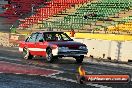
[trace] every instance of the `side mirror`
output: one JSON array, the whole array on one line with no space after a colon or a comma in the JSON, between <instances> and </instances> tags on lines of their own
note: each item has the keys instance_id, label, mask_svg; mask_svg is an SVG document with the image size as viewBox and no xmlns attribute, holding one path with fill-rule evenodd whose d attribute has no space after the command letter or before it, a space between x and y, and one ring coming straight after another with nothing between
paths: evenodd
<instances>
[{"instance_id":1,"label":"side mirror","mask_svg":"<svg viewBox=\"0 0 132 88\"><path fill-rule=\"evenodd\" d=\"M43 42L43 39L42 39L40 40L39 41L39 42Z\"/></svg>"}]
</instances>

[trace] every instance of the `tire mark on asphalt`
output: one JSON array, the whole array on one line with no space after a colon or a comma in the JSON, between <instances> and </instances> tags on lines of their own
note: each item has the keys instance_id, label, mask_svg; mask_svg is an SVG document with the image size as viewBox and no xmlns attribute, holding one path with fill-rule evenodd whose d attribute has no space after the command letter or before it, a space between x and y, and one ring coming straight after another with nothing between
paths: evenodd
<instances>
[{"instance_id":1,"label":"tire mark on asphalt","mask_svg":"<svg viewBox=\"0 0 132 88\"><path fill-rule=\"evenodd\" d=\"M28 74L43 75L47 75L48 76L49 75L62 73L62 71L54 70L55 69L50 69L42 68L34 66L24 65L13 63L2 61L0 61L0 72L9 73L15 73L20 74L20 73L24 74Z\"/></svg>"},{"instance_id":2,"label":"tire mark on asphalt","mask_svg":"<svg viewBox=\"0 0 132 88\"><path fill-rule=\"evenodd\" d=\"M89 66L85 65L84 67L89 68L101 70L106 71L115 72L120 73L118 72L123 73L129 73L125 71L114 70L102 68L90 66L89 64ZM14 59L10 57L4 57L0 56L0 58L3 58L8 60L19 61L23 61L21 60L16 58ZM51 66L55 68L62 68L60 69L64 68L62 69L65 70L65 68L59 66L57 67L58 66L54 67L51 63L50 67ZM89 73L93 73L95 72L89 71L85 71ZM74 69L69 69L67 68L66 70L72 70ZM101 73L100 72L100 74L101 74Z\"/></svg>"}]
</instances>

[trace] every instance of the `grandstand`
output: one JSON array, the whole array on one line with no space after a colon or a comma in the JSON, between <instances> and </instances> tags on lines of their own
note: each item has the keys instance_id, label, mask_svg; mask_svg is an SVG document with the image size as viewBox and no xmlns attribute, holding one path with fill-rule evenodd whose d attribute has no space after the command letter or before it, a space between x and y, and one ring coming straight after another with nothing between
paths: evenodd
<instances>
[{"instance_id":1,"label":"grandstand","mask_svg":"<svg viewBox=\"0 0 132 88\"><path fill-rule=\"evenodd\" d=\"M19 23L20 23L19 19L25 19L23 18L27 17L35 13L35 10L34 13L32 13L33 11L33 9L35 9L43 7L45 1L43 0L4 0L0 1L0 17L1 21L3 21L2 24L6 25L8 25L6 26L11 25L8 27L5 26L1 28L6 28L6 31L7 29L10 33L10 28L14 27L18 27ZM4 21L2 19L6 19Z\"/></svg>"},{"instance_id":2,"label":"grandstand","mask_svg":"<svg viewBox=\"0 0 132 88\"><path fill-rule=\"evenodd\" d=\"M2 17L9 17L9 20L7 20L8 24L11 23L17 22L17 25L14 26L19 30L29 30L38 29L36 30L43 29L58 29L66 31L69 30L74 29L75 31L86 32L90 32L109 33L122 33L128 33L130 34L132 29L131 28L131 18L132 8L131 10L132 4L132 0L10 0L9 4L7 4L3 7L8 8L6 11L1 14L0 15ZM20 21L20 22L18 21L19 19Z\"/></svg>"},{"instance_id":3,"label":"grandstand","mask_svg":"<svg viewBox=\"0 0 132 88\"><path fill-rule=\"evenodd\" d=\"M118 24L117 22L116 25L106 27L108 28L108 31L115 32L115 31L126 32L128 34L130 34L132 31L132 16L128 16L128 17L121 18L117 20Z\"/></svg>"},{"instance_id":4,"label":"grandstand","mask_svg":"<svg viewBox=\"0 0 132 88\"><path fill-rule=\"evenodd\" d=\"M63 20L60 21L58 18L58 21L47 21L44 23L45 27L51 27L51 24L53 28L54 28L58 27L56 28L68 29L73 28L71 29L86 29L86 30L99 28L103 26L105 27L105 23L106 21L110 21L109 15L110 16L112 16L120 12L121 11L125 11L126 9L126 11L130 8L132 4L126 0L125 1L123 0L100 0L97 2L91 3L87 3L87 5L81 7L76 10L76 12L69 15L65 16ZM97 25L97 21L103 21L104 25ZM87 15L87 19L84 19L84 16ZM94 16L90 16L89 14L95 14ZM112 20L113 22L115 21L113 20ZM85 25L85 28L84 27Z\"/></svg>"}]
</instances>

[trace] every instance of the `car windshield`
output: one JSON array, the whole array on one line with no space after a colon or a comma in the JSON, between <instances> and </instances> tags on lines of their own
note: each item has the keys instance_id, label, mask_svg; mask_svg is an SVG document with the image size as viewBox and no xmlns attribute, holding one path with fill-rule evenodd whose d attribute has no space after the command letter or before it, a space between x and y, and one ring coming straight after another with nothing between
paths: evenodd
<instances>
[{"instance_id":1,"label":"car windshield","mask_svg":"<svg viewBox=\"0 0 132 88\"><path fill-rule=\"evenodd\" d=\"M59 33L54 32L52 33L47 33L43 34L45 35L45 40L48 41L71 41L72 39L65 33L61 33L57 32Z\"/></svg>"}]
</instances>

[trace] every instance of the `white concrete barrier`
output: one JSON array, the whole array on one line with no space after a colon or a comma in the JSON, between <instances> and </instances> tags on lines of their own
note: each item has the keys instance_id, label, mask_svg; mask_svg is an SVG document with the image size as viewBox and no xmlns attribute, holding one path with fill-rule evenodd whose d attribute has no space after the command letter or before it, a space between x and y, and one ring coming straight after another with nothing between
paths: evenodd
<instances>
[{"instance_id":1,"label":"white concrete barrier","mask_svg":"<svg viewBox=\"0 0 132 88\"><path fill-rule=\"evenodd\" d=\"M89 52L87 55L89 58L89 56L93 56L95 58L102 58L104 59L111 58L111 60L116 60L126 62L129 60L132 60L132 42L119 42L117 41L103 40L87 39L74 39L75 41L83 43L87 45Z\"/></svg>"},{"instance_id":2,"label":"white concrete barrier","mask_svg":"<svg viewBox=\"0 0 132 88\"><path fill-rule=\"evenodd\" d=\"M118 45L118 42L116 41L110 41L109 50L109 56L107 56L111 58L111 60L118 60L118 51L119 49L117 45Z\"/></svg>"},{"instance_id":3,"label":"white concrete barrier","mask_svg":"<svg viewBox=\"0 0 132 88\"><path fill-rule=\"evenodd\" d=\"M109 57L114 60L115 59L116 59L115 53L116 53L116 42L112 41L104 40L88 40L86 39L84 43L85 44L86 44L89 50L88 56L92 55L94 58L100 58L107 59ZM114 46L115 46L115 47L111 47Z\"/></svg>"},{"instance_id":4,"label":"white concrete barrier","mask_svg":"<svg viewBox=\"0 0 132 88\"><path fill-rule=\"evenodd\" d=\"M132 41L126 41L121 43L120 56L120 60L123 61L127 62L128 60L132 60Z\"/></svg>"}]
</instances>

